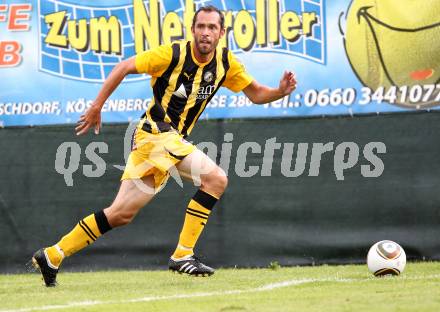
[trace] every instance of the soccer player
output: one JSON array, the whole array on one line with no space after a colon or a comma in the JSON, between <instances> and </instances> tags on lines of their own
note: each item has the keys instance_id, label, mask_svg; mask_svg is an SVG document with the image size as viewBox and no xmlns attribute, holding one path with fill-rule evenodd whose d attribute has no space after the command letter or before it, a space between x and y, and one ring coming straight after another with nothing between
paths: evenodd
<instances>
[{"instance_id":1,"label":"soccer player","mask_svg":"<svg viewBox=\"0 0 440 312\"><path fill-rule=\"evenodd\" d=\"M97 135L101 126L101 110L108 97L128 74L146 73L152 76L151 83L154 97L140 121L133 135L132 151L129 156L117 196L110 206L84 218L67 234L53 246L40 249L33 255L32 262L40 271L47 286L55 286L58 270L64 258L70 256L92 243L102 235L113 228L130 223L142 207L147 204L166 182L171 170L176 169L181 176L190 180L200 187L187 206L185 218L177 246L168 263L170 270L197 276L206 276L214 274L214 270L200 262L193 250L214 206L224 192L227 185L226 173L213 161L184 138L190 134L199 117L208 103L222 85L235 92L243 91L253 103L262 104L279 99L291 93L296 87L296 81L292 72L285 71L277 88L272 88L260 84L251 77L228 49L218 47L219 39L225 34L223 13L213 6L199 8L194 16L191 29L193 37L192 41L179 41L143 52L116 65L104 83L93 104L80 118L75 129L78 135L86 134L90 128L94 128Z\"/></svg>"}]
</instances>

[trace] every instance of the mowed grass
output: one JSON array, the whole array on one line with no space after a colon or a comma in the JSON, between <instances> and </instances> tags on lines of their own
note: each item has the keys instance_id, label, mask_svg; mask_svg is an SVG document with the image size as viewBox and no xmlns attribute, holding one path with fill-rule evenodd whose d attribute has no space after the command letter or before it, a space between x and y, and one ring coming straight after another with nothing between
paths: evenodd
<instances>
[{"instance_id":1,"label":"mowed grass","mask_svg":"<svg viewBox=\"0 0 440 312\"><path fill-rule=\"evenodd\" d=\"M421 263L408 263L404 273L398 277L375 278L367 270L366 265L299 267L268 269L219 269L213 277L198 278L175 274L165 271L117 271L74 273L60 273L58 278L59 286L55 288L45 288L37 274L8 275L0 275L0 311L153 311L191 312L200 311L262 311L266 312L295 311L385 311L440 311L440 262L425 262Z\"/></svg>"}]
</instances>

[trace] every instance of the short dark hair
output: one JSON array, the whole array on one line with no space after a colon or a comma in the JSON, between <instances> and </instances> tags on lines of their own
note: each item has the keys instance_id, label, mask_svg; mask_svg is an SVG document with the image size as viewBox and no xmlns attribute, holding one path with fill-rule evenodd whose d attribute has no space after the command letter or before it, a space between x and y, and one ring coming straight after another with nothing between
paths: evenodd
<instances>
[{"instance_id":1,"label":"short dark hair","mask_svg":"<svg viewBox=\"0 0 440 312\"><path fill-rule=\"evenodd\" d=\"M197 19L198 14L202 11L207 12L216 12L219 14L220 20L220 24L221 28L224 28L224 16L222 12L216 7L212 5L207 5L209 6L203 6L198 9L195 13L192 23L192 27L194 27Z\"/></svg>"}]
</instances>

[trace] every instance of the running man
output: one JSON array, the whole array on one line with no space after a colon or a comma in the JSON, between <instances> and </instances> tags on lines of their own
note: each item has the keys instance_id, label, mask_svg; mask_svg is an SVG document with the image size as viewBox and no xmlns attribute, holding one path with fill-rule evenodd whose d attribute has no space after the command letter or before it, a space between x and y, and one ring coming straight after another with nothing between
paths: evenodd
<instances>
[{"instance_id":1,"label":"running man","mask_svg":"<svg viewBox=\"0 0 440 312\"><path fill-rule=\"evenodd\" d=\"M205 265L195 256L193 250L214 206L224 192L227 185L226 173L213 161L184 138L191 133L196 122L208 103L222 85L235 92L243 91L253 103L262 104L279 99L291 93L296 87L296 81L292 72L285 72L280 81L278 88L271 88L260 84L251 77L228 49L218 47L219 39L225 34L223 13L213 6L199 8L194 16L191 29L193 37L192 41L181 41L146 51L117 64L104 83L93 104L80 118L75 130L78 135L86 134L90 128L94 128L97 135L101 126L101 110L106 100L128 74L146 73L152 76L151 83L154 97L147 110L141 119L133 135L132 151L129 156L118 193L112 204L108 207L84 218L67 234L53 246L39 250L33 255L32 262L40 271L47 287L55 286L58 270L64 258L72 255L92 243L107 231L130 223L142 207L148 203L166 182L171 169L175 168L182 177L187 178L200 187L189 203L177 246L168 263L170 270L197 276L208 276L214 274L214 269Z\"/></svg>"}]
</instances>

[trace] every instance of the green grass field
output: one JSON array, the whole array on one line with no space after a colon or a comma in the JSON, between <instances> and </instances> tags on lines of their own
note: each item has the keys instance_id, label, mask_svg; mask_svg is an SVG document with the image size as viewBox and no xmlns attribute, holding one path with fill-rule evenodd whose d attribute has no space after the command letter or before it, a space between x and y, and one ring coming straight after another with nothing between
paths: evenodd
<instances>
[{"instance_id":1,"label":"green grass field","mask_svg":"<svg viewBox=\"0 0 440 312\"><path fill-rule=\"evenodd\" d=\"M60 273L58 278L59 286L55 288L45 288L37 274L10 275L0 275L0 312L11 311L157 311L189 312L200 311L277 311L385 311L440 311L440 262L427 262L423 263L409 263L401 277L374 278L367 270L365 265L301 267L266 269L219 269L213 277L199 278L186 276L163 271L116 271L80 273Z\"/></svg>"}]
</instances>

